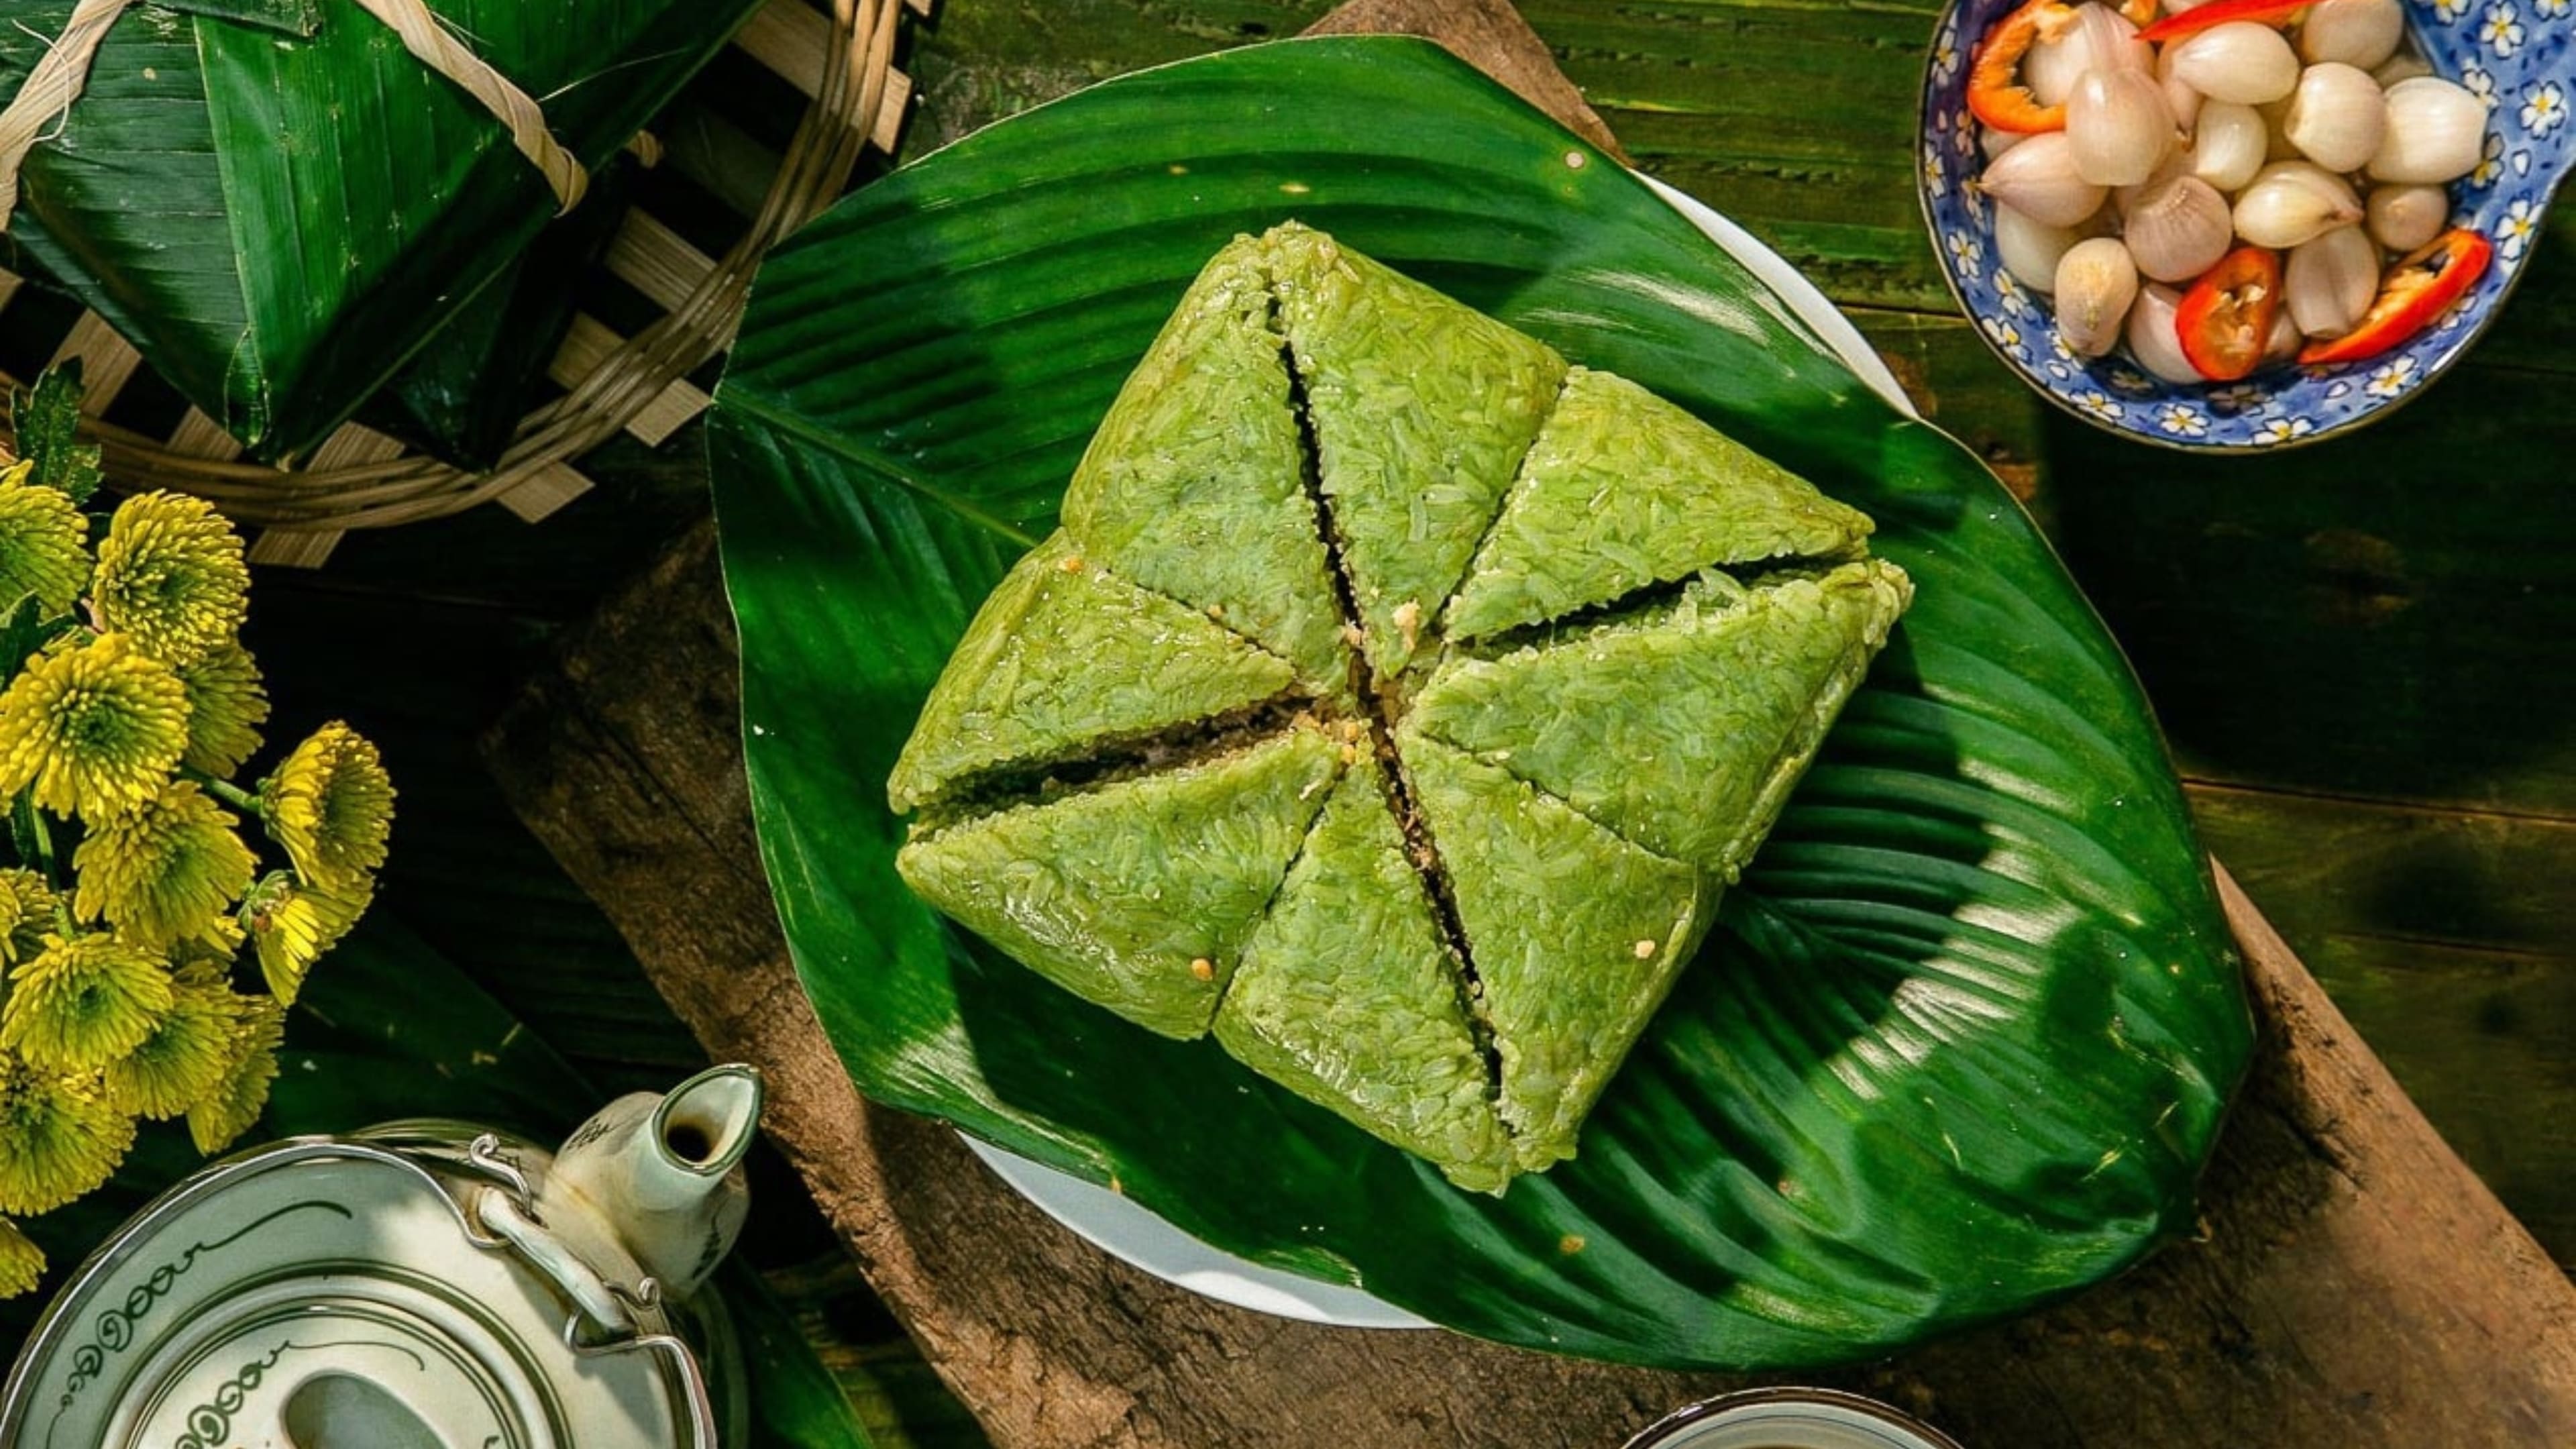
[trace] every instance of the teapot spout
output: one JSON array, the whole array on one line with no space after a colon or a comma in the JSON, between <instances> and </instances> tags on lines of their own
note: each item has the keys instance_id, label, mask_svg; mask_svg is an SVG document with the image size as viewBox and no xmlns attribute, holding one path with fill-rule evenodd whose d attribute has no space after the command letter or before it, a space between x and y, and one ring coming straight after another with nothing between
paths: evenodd
<instances>
[{"instance_id":1,"label":"teapot spout","mask_svg":"<svg viewBox=\"0 0 2576 1449\"><path fill-rule=\"evenodd\" d=\"M662 1098L651 1119L648 1152L640 1152L634 1184L638 1206L648 1211L686 1210L702 1202L736 1168L755 1139L765 1090L758 1070L743 1064L714 1067L692 1078Z\"/></svg>"},{"instance_id":2,"label":"teapot spout","mask_svg":"<svg viewBox=\"0 0 2576 1449\"><path fill-rule=\"evenodd\" d=\"M637 1263L672 1296L685 1297L701 1286L735 1242L748 1210L748 1190L740 1163L756 1136L764 1086L756 1068L739 1064L711 1067L661 1097L637 1092L612 1103L574 1132L556 1156L545 1181L542 1197L572 1212L549 1211L550 1221L583 1214L603 1223Z\"/></svg>"}]
</instances>

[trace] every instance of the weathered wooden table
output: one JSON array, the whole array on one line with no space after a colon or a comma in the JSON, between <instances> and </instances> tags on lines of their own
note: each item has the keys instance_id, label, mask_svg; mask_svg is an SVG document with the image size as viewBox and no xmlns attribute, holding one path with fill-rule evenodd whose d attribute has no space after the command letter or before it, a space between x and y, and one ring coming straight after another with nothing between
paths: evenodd
<instances>
[{"instance_id":1,"label":"weathered wooden table","mask_svg":"<svg viewBox=\"0 0 2576 1449\"><path fill-rule=\"evenodd\" d=\"M1949 312L1911 209L1909 107L1930 9L1670 0L1654 8L1531 3L1523 8L1637 162L1735 214L1852 307L1934 417L1982 449L2050 525L2163 701L2212 845L2245 873L2362 1028L2553 1243L2576 1239L2567 1192L2571 941L2565 921L2571 645L2546 574L2576 525L2540 458L2574 435L2542 402L2557 365L2542 343L2572 293L2559 242L2474 367L2363 443L2244 464L2157 455L2043 414ZM867 1272L999 1444L1604 1444L1712 1382L1571 1364L1440 1337L1336 1334L1212 1307L1102 1259L999 1188L943 1130L859 1105L803 1011L762 897L731 741L731 643L702 530L603 615L512 713L490 756L521 811L607 909L709 1049L760 1058L779 1080L773 1127ZM2576 1440L2576 1290L2437 1139L2259 915L2229 892L2268 1030L2265 1054L2210 1177L2205 1235L2105 1289L2026 1321L1833 1377L1917 1406L1978 1444L2559 1444ZM959 0L914 66L928 87L920 145L1096 74L1300 25L1315 7L1251 3L996 5ZM1480 6L1365 0L1339 19L1360 27ZM1589 121L1538 64L1515 76L1568 119ZM1507 14L1458 33L1473 47L1509 38Z\"/></svg>"}]
</instances>

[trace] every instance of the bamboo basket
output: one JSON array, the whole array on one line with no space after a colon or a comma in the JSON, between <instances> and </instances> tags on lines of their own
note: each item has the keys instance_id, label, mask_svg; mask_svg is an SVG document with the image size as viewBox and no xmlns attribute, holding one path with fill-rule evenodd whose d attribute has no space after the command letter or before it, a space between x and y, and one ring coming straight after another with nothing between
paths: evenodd
<instances>
[{"instance_id":1,"label":"bamboo basket","mask_svg":"<svg viewBox=\"0 0 2576 1449\"><path fill-rule=\"evenodd\" d=\"M690 379L729 347L758 265L768 249L840 197L867 151L894 152L909 105L912 84L894 64L895 41L907 10L927 15L932 0L770 0L733 40L735 52L800 91L807 106L783 152L737 148L727 171L775 160L774 176L733 245L712 257L638 202L620 222L602 265L659 315L624 334L588 311L577 315L547 374L564 392L525 416L496 468L475 474L409 451L398 441L358 423L343 424L295 468L241 461L241 445L192 406L174 427L141 427L122 400L169 389L150 378L136 350L95 313L31 324L20 277L0 270L0 333L14 359L80 360L87 383L82 406L112 487L167 488L201 495L256 532L249 555L255 563L319 568L348 530L401 526L493 502L533 524L591 488L576 460L622 432L657 447L706 408L710 397ZM690 172L712 164L659 144L648 132L631 149L720 195L727 178ZM25 384L0 368L0 383Z\"/></svg>"}]
</instances>

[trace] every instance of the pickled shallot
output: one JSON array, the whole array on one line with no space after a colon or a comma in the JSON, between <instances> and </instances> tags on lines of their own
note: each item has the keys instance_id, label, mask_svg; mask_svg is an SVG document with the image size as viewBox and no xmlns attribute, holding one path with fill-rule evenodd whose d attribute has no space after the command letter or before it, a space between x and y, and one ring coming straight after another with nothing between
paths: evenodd
<instances>
[{"instance_id":1,"label":"pickled shallot","mask_svg":"<svg viewBox=\"0 0 2576 1449\"><path fill-rule=\"evenodd\" d=\"M2232 382L2272 364L2319 366L2377 356L2435 324L2488 270L2493 245L2472 231L2444 231L2452 203L2445 186L2471 173L2484 157L2487 101L2430 70L2407 45L2401 0L2030 0L1994 24L1975 48L1967 101L1983 132L1986 167L1975 183L1995 204L1995 243L2001 268L2050 300L2067 351L2094 358L2118 348L2166 382Z\"/></svg>"}]
</instances>

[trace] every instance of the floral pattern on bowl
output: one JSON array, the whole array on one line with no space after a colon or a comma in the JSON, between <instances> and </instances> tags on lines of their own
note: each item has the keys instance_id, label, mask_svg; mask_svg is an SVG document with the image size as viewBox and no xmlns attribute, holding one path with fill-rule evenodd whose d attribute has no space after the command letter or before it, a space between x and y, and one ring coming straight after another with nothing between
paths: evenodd
<instances>
[{"instance_id":1,"label":"floral pattern on bowl","mask_svg":"<svg viewBox=\"0 0 2576 1449\"><path fill-rule=\"evenodd\" d=\"M1964 97L1975 39L2023 0L1953 0L1935 35L1920 118L1918 180L1923 206L1945 277L1991 348L2052 402L2097 426L2170 447L2229 450L2273 448L2323 439L2419 392L2463 355L2499 310L2527 260L2553 193L2576 159L2576 0L2404 0L2411 39L2437 73L2460 82L2490 103L2484 162L2471 176L2452 185L2453 225L2474 227L2495 241L2494 263L2465 300L2427 331L2387 355L2357 363L2269 370L2234 385L2177 385L2150 375L2118 352L2098 360L2075 356L2058 338L2048 302L2002 270L1993 247L1992 201L1970 184L1985 163Z\"/></svg>"}]
</instances>

